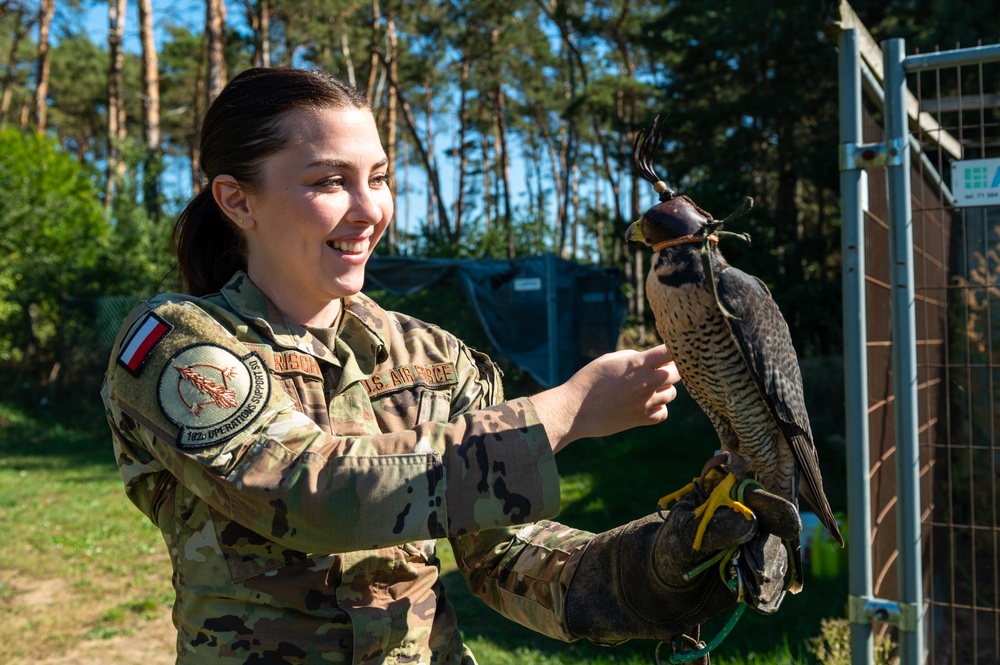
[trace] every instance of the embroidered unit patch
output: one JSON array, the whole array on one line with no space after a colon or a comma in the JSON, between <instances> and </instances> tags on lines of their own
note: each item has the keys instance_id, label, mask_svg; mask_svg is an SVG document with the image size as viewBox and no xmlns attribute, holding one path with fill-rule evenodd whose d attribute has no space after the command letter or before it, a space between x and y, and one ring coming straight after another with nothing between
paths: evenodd
<instances>
[{"instance_id":1,"label":"embroidered unit patch","mask_svg":"<svg viewBox=\"0 0 1000 665\"><path fill-rule=\"evenodd\" d=\"M123 341L117 362L134 376L138 377L146 361L157 344L172 330L173 326L165 321L154 313L150 312L134 326L133 330L127 339Z\"/></svg>"},{"instance_id":2,"label":"embroidered unit patch","mask_svg":"<svg viewBox=\"0 0 1000 665\"><path fill-rule=\"evenodd\" d=\"M186 347L174 355L161 372L158 387L158 399L160 407L166 417L180 428L178 442L182 447L199 448L222 443L248 428L261 413L270 396L270 381L264 362L257 353L252 352L242 357L223 347L213 344L203 343Z\"/></svg>"}]
</instances>

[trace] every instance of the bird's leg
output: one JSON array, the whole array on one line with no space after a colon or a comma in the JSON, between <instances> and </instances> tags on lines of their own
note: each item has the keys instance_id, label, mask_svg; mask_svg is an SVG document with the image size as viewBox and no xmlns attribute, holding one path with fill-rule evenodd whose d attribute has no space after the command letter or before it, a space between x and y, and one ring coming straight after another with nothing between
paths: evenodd
<instances>
[{"instance_id":1,"label":"bird's leg","mask_svg":"<svg viewBox=\"0 0 1000 665\"><path fill-rule=\"evenodd\" d=\"M730 468L730 464L733 460L731 454L725 451L709 460L704 467L701 478L696 480L700 488L704 490L714 485L708 500L697 508L694 512L695 517L700 517L700 521L693 544L693 550L700 550L703 538L709 522L718 508L727 506L739 513L749 520L754 518L752 511L744 505L731 496L732 489L738 484L737 473L746 467L737 460L732 466L742 468Z\"/></svg>"}]
</instances>

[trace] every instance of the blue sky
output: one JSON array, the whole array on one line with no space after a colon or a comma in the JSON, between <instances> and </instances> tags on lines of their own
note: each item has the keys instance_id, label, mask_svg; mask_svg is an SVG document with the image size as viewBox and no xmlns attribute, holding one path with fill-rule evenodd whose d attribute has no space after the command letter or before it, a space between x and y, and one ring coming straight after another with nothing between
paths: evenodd
<instances>
[{"instance_id":1,"label":"blue sky","mask_svg":"<svg viewBox=\"0 0 1000 665\"><path fill-rule=\"evenodd\" d=\"M154 2L154 31L157 35L158 47L166 25L181 24L193 27L201 25L204 20L205 0L171 0L167 2ZM104 3L84 8L84 23L86 32L96 44L106 44L108 32L108 4ZM130 2L126 11L125 40L126 51L139 54L139 18L137 6ZM231 16L230 20L240 18L237 16Z\"/></svg>"}]
</instances>

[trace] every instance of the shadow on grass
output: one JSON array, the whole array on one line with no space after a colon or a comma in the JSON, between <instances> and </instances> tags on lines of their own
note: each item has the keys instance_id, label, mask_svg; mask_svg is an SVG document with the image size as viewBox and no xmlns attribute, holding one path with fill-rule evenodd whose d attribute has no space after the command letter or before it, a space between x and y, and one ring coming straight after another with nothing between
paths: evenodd
<instances>
[{"instance_id":1,"label":"shadow on grass","mask_svg":"<svg viewBox=\"0 0 1000 665\"><path fill-rule=\"evenodd\" d=\"M113 468L115 464L111 436L98 396L91 400L82 400L61 408L30 406L0 401L0 455L4 466L28 470L35 469L57 470L61 468L81 470L85 467Z\"/></svg>"}]
</instances>

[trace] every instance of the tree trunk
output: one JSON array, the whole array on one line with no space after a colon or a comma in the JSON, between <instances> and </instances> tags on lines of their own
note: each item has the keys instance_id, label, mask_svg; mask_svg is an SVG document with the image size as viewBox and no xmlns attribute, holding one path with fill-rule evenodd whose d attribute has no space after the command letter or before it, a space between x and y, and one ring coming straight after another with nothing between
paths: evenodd
<instances>
[{"instance_id":1,"label":"tree trunk","mask_svg":"<svg viewBox=\"0 0 1000 665\"><path fill-rule=\"evenodd\" d=\"M491 189L492 185L490 176L491 168L491 161L487 134L481 133L481 148L483 164L482 168L483 178L484 205L485 221L485 229L487 233L491 230L493 217L493 202L495 198Z\"/></svg>"},{"instance_id":2,"label":"tree trunk","mask_svg":"<svg viewBox=\"0 0 1000 665\"><path fill-rule=\"evenodd\" d=\"M349 40L346 27L342 27L340 34L341 50L346 63L347 77L348 83L353 87L357 87L356 72L353 63Z\"/></svg>"},{"instance_id":3,"label":"tree trunk","mask_svg":"<svg viewBox=\"0 0 1000 665\"><path fill-rule=\"evenodd\" d=\"M594 192L595 199L594 204L594 212L596 224L596 236L598 259L598 265L605 265L606 258L605 241L604 213L601 180L600 176L595 172L594 177L595 181Z\"/></svg>"},{"instance_id":4,"label":"tree trunk","mask_svg":"<svg viewBox=\"0 0 1000 665\"><path fill-rule=\"evenodd\" d=\"M495 151L498 163L498 189L502 196L503 207L502 218L508 237L508 258L512 259L516 257L515 237L510 192L510 181L505 99L502 85L498 85L495 94L495 105L494 114L496 130L496 146Z\"/></svg>"},{"instance_id":5,"label":"tree trunk","mask_svg":"<svg viewBox=\"0 0 1000 665\"><path fill-rule=\"evenodd\" d=\"M574 113L569 113L566 118L566 136L560 156L562 161L561 170L565 175L564 179L565 186L559 194L562 200L561 206L563 213L558 220L558 254L562 256L566 243L567 228L569 223L569 210L571 206L571 179L569 171L576 158L576 138ZM575 64L572 55L572 48L568 45L566 62L568 70L568 83L566 91L566 105L568 109L574 108L576 97Z\"/></svg>"},{"instance_id":6,"label":"tree trunk","mask_svg":"<svg viewBox=\"0 0 1000 665\"><path fill-rule=\"evenodd\" d=\"M16 28L11 41L8 58L7 57L3 79L1 83L4 92L0 96L0 130L6 125L6 119L11 107L13 96L14 79L16 73L17 55L22 39L33 27L36 21L34 17L27 21L29 14L20 4L15 10L16 16L15 22Z\"/></svg>"},{"instance_id":7,"label":"tree trunk","mask_svg":"<svg viewBox=\"0 0 1000 665\"><path fill-rule=\"evenodd\" d=\"M601 164L604 176L612 191L612 200L614 208L614 223L613 227L616 231L620 227L624 227L625 218L621 206L621 188L620 179L616 178L611 165L611 159L606 139L600 125L600 121L596 114L592 118L592 129L598 142L601 152ZM604 263L604 248L600 247L601 257L601 263Z\"/></svg>"},{"instance_id":8,"label":"tree trunk","mask_svg":"<svg viewBox=\"0 0 1000 665\"><path fill-rule=\"evenodd\" d=\"M515 237L510 195L509 165L506 114L506 103L501 71L495 71L496 84L492 93L494 129L494 151L497 163L497 187L498 193L502 198L503 208L502 212L498 212L498 217L507 233L507 250L509 260L516 257ZM494 28L491 32L491 53L499 53L500 34L500 28Z\"/></svg>"},{"instance_id":9,"label":"tree trunk","mask_svg":"<svg viewBox=\"0 0 1000 665\"><path fill-rule=\"evenodd\" d=\"M454 212L455 218L454 227L456 236L460 238L462 233L462 226L465 203L465 180L468 167L468 159L465 148L466 134L468 123L467 99L468 95L468 81L470 69L470 59L468 54L463 54L460 82L460 101L458 117L459 124L458 131L458 152L459 156L458 179L458 187Z\"/></svg>"},{"instance_id":10,"label":"tree trunk","mask_svg":"<svg viewBox=\"0 0 1000 665\"><path fill-rule=\"evenodd\" d=\"M290 66L294 61L295 45L293 39L293 32L292 28L293 22L293 18L288 10L286 9L281 12L284 25L284 52L285 62Z\"/></svg>"},{"instance_id":11,"label":"tree trunk","mask_svg":"<svg viewBox=\"0 0 1000 665\"><path fill-rule=\"evenodd\" d=\"M570 258L574 260L578 257L579 217L580 200L579 189L580 170L578 165L575 161L572 166L570 175L571 181L572 200L570 249Z\"/></svg>"},{"instance_id":12,"label":"tree trunk","mask_svg":"<svg viewBox=\"0 0 1000 665\"><path fill-rule=\"evenodd\" d=\"M434 171L437 172L434 141L435 135L433 124L433 96L432 87L427 81L424 87L424 114L426 121L426 148L429 162L433 165ZM443 207L443 199L439 186L428 187L427 212L428 226L432 228L436 221L444 237L450 237L450 231L446 217L438 217L437 211Z\"/></svg>"},{"instance_id":13,"label":"tree trunk","mask_svg":"<svg viewBox=\"0 0 1000 665\"><path fill-rule=\"evenodd\" d=\"M534 165L536 188L536 202L535 207L539 218L544 219L547 214L545 182L545 177L543 165L544 160L541 147L540 145L535 155Z\"/></svg>"},{"instance_id":14,"label":"tree trunk","mask_svg":"<svg viewBox=\"0 0 1000 665\"><path fill-rule=\"evenodd\" d=\"M126 0L110 0L109 5L109 33L108 37L109 49L108 96L108 153L106 174L105 207L110 209L117 186L124 173L124 164L121 157L121 151L126 134L124 103L124 60L123 41L125 17L127 6Z\"/></svg>"},{"instance_id":15,"label":"tree trunk","mask_svg":"<svg viewBox=\"0 0 1000 665\"><path fill-rule=\"evenodd\" d=\"M398 108L395 90L390 90L387 99L388 113L386 139L385 138L388 166L390 173L395 169L397 154L397 136ZM398 43L393 13L387 15L388 62L389 75L394 79L398 79L397 52ZM390 223L389 228L389 250L392 255L397 254L397 246L398 240L395 223Z\"/></svg>"},{"instance_id":16,"label":"tree trunk","mask_svg":"<svg viewBox=\"0 0 1000 665\"><path fill-rule=\"evenodd\" d=\"M245 19L252 32L253 55L252 62L254 67L270 67L270 24L272 12L270 0L243 0L242 5Z\"/></svg>"},{"instance_id":17,"label":"tree trunk","mask_svg":"<svg viewBox=\"0 0 1000 665\"><path fill-rule=\"evenodd\" d=\"M207 59L207 43L202 39L198 70L194 78L195 84L192 93L191 135L195 138L190 144L189 160L192 180L192 187L195 194L199 193L202 187L200 161L199 129L206 109L206 84L202 69Z\"/></svg>"},{"instance_id":18,"label":"tree trunk","mask_svg":"<svg viewBox=\"0 0 1000 665\"><path fill-rule=\"evenodd\" d=\"M552 176L554 197L556 204L556 228L557 232L560 224L565 215L564 205L564 201L560 194L563 190L563 178L560 159L556 152L555 147L544 118L539 118L535 112L533 111L537 125L542 136L549 158ZM544 203L540 199L540 204ZM540 206L543 210L545 206Z\"/></svg>"},{"instance_id":19,"label":"tree trunk","mask_svg":"<svg viewBox=\"0 0 1000 665\"><path fill-rule=\"evenodd\" d=\"M49 56L49 37L51 26L55 11L55 0L41 0L40 13L40 21L38 51L38 65L36 82L35 107L35 118L36 130L40 133L45 133L47 120L47 98L51 64Z\"/></svg>"},{"instance_id":20,"label":"tree trunk","mask_svg":"<svg viewBox=\"0 0 1000 665\"><path fill-rule=\"evenodd\" d=\"M223 0L206 0L206 11L205 36L207 48L207 58L208 66L206 76L206 88L207 100L210 104L218 95L226 84L226 74L224 45L225 11Z\"/></svg>"},{"instance_id":21,"label":"tree trunk","mask_svg":"<svg viewBox=\"0 0 1000 665\"><path fill-rule=\"evenodd\" d=\"M379 40L381 13L380 4L379 0L372 0L372 23L370 47L370 66L368 83L365 91L370 105L373 105L378 70L379 58Z\"/></svg>"},{"instance_id":22,"label":"tree trunk","mask_svg":"<svg viewBox=\"0 0 1000 665\"><path fill-rule=\"evenodd\" d=\"M158 59L155 42L152 0L139 0L140 32L140 39L142 46L143 100L143 137L145 148L143 194L144 206L151 219L158 220L160 215L159 204L159 177L162 171L159 82L158 71Z\"/></svg>"},{"instance_id":23,"label":"tree trunk","mask_svg":"<svg viewBox=\"0 0 1000 665\"><path fill-rule=\"evenodd\" d=\"M255 64L260 67L268 68L271 67L270 36L270 27L272 10L270 0L258 0L258 7L257 16L259 35L258 41L259 45L255 57Z\"/></svg>"}]
</instances>

